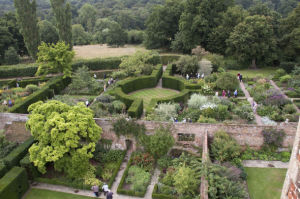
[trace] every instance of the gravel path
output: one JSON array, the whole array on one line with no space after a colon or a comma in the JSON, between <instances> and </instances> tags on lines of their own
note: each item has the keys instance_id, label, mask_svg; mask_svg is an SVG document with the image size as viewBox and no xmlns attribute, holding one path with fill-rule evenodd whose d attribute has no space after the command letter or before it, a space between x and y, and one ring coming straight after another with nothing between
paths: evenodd
<instances>
[{"instance_id":1,"label":"gravel path","mask_svg":"<svg viewBox=\"0 0 300 199\"><path fill-rule=\"evenodd\" d=\"M289 162L284 163L286 162L276 161L270 161L254 160L244 160L242 164L243 164L244 167L248 167L265 168L288 168Z\"/></svg>"},{"instance_id":2,"label":"gravel path","mask_svg":"<svg viewBox=\"0 0 300 199\"><path fill-rule=\"evenodd\" d=\"M244 83L242 82L240 82L240 86L245 95L245 96L247 99L247 100L250 104L252 106L254 100L250 95L246 88L245 87ZM256 120L257 125L263 125L261 118L256 112L253 112L255 117L255 122Z\"/></svg>"}]
</instances>

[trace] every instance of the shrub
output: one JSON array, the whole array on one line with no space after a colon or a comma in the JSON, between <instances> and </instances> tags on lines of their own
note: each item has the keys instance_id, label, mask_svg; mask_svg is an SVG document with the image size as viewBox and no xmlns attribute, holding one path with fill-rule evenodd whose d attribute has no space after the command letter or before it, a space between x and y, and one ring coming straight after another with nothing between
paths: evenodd
<instances>
[{"instance_id":1,"label":"shrub","mask_svg":"<svg viewBox=\"0 0 300 199\"><path fill-rule=\"evenodd\" d=\"M230 91L237 89L239 87L239 83L235 75L234 75L230 73L221 73L216 82L216 86L220 89L225 90L232 90Z\"/></svg>"},{"instance_id":2,"label":"shrub","mask_svg":"<svg viewBox=\"0 0 300 199\"><path fill-rule=\"evenodd\" d=\"M29 187L29 185L26 172L25 169L18 167L14 167L2 178L0 180L0 198L7 199L20 199L25 194Z\"/></svg>"},{"instance_id":3,"label":"shrub","mask_svg":"<svg viewBox=\"0 0 300 199\"><path fill-rule=\"evenodd\" d=\"M285 75L279 78L281 83L286 83L292 79L293 78L289 75Z\"/></svg>"},{"instance_id":4,"label":"shrub","mask_svg":"<svg viewBox=\"0 0 300 199\"><path fill-rule=\"evenodd\" d=\"M180 195L191 194L193 195L196 191L199 186L199 181L196 177L195 179L195 171L190 168L185 166L180 166L182 167L179 167L177 172L175 173L174 178L174 185L176 190ZM191 177L192 176L194 177Z\"/></svg>"},{"instance_id":5,"label":"shrub","mask_svg":"<svg viewBox=\"0 0 300 199\"><path fill-rule=\"evenodd\" d=\"M262 106L264 105L260 106L257 109L257 111L258 115L263 116L270 116L274 113L272 112L280 112L280 109L276 106L269 105L267 106Z\"/></svg>"},{"instance_id":6,"label":"shrub","mask_svg":"<svg viewBox=\"0 0 300 199\"><path fill-rule=\"evenodd\" d=\"M286 74L286 71L283 69L277 69L273 78L274 80L278 80L278 79Z\"/></svg>"},{"instance_id":7,"label":"shrub","mask_svg":"<svg viewBox=\"0 0 300 199\"><path fill-rule=\"evenodd\" d=\"M105 162L116 162L121 159L122 159L123 153L123 151L121 150L109 150L108 152L103 154L102 156L102 160L100 161Z\"/></svg>"},{"instance_id":8,"label":"shrub","mask_svg":"<svg viewBox=\"0 0 300 199\"><path fill-rule=\"evenodd\" d=\"M132 163L132 165L136 165L140 167L141 168L142 168L147 171L151 171L153 168L155 161L152 155L148 153L136 153L133 158Z\"/></svg>"},{"instance_id":9,"label":"shrub","mask_svg":"<svg viewBox=\"0 0 300 199\"><path fill-rule=\"evenodd\" d=\"M40 176L40 174L37 169L33 164L34 163L30 162L29 156L29 152L20 162L20 166L23 168L25 168L28 175L28 178L31 180L35 179L35 178Z\"/></svg>"},{"instance_id":10,"label":"shrub","mask_svg":"<svg viewBox=\"0 0 300 199\"><path fill-rule=\"evenodd\" d=\"M297 111L293 104L286 104L283 108L283 112L288 114L292 114L297 112Z\"/></svg>"},{"instance_id":11,"label":"shrub","mask_svg":"<svg viewBox=\"0 0 300 199\"><path fill-rule=\"evenodd\" d=\"M37 85L29 84L26 86L26 91L30 93L32 93L40 89Z\"/></svg>"},{"instance_id":12,"label":"shrub","mask_svg":"<svg viewBox=\"0 0 300 199\"><path fill-rule=\"evenodd\" d=\"M210 61L203 59L205 60L201 60L199 63L199 67L198 72L201 74L205 74L205 76L209 76L213 70L212 63Z\"/></svg>"},{"instance_id":13,"label":"shrub","mask_svg":"<svg viewBox=\"0 0 300 199\"><path fill-rule=\"evenodd\" d=\"M117 100L115 101L114 102L113 100L112 105L114 109L114 112L117 113L121 113L126 109L126 105L121 101Z\"/></svg>"},{"instance_id":14,"label":"shrub","mask_svg":"<svg viewBox=\"0 0 300 199\"><path fill-rule=\"evenodd\" d=\"M19 56L17 52L14 47L9 47L8 50L5 51L4 58L4 62L9 65L18 64L20 61Z\"/></svg>"},{"instance_id":15,"label":"shrub","mask_svg":"<svg viewBox=\"0 0 300 199\"><path fill-rule=\"evenodd\" d=\"M5 164L1 159L0 162L0 178L1 180L2 176L4 176L7 171L7 168Z\"/></svg>"},{"instance_id":16,"label":"shrub","mask_svg":"<svg viewBox=\"0 0 300 199\"><path fill-rule=\"evenodd\" d=\"M157 160L157 164L160 169L165 169L172 165L172 158L170 156L166 155L161 157Z\"/></svg>"},{"instance_id":17,"label":"shrub","mask_svg":"<svg viewBox=\"0 0 300 199\"><path fill-rule=\"evenodd\" d=\"M194 121L192 122L196 122L199 118L201 114L201 110L199 109L195 109L187 108L189 109L185 109L179 116L179 119L180 121L184 119L189 120L187 119Z\"/></svg>"},{"instance_id":18,"label":"shrub","mask_svg":"<svg viewBox=\"0 0 300 199\"><path fill-rule=\"evenodd\" d=\"M154 109L155 119L155 120L162 121L169 121L173 118L176 118L178 116L177 114L180 107L178 104L174 104L169 102L170 103L163 103L159 104L157 108Z\"/></svg>"},{"instance_id":19,"label":"shrub","mask_svg":"<svg viewBox=\"0 0 300 199\"><path fill-rule=\"evenodd\" d=\"M233 108L233 112L243 119L247 119L245 120L250 121L254 120L254 115L252 109L249 105L243 105L240 107L237 106L234 110Z\"/></svg>"},{"instance_id":20,"label":"shrub","mask_svg":"<svg viewBox=\"0 0 300 199\"><path fill-rule=\"evenodd\" d=\"M144 134L146 130L144 125L143 124L139 124L132 120L127 121L124 117L117 119L113 124L113 129L117 136L124 135L124 136L129 135L133 135L136 137L140 136Z\"/></svg>"},{"instance_id":21,"label":"shrub","mask_svg":"<svg viewBox=\"0 0 300 199\"><path fill-rule=\"evenodd\" d=\"M143 112L143 99L138 98L138 99L135 100L131 105L128 110L128 115L133 118L140 118Z\"/></svg>"},{"instance_id":22,"label":"shrub","mask_svg":"<svg viewBox=\"0 0 300 199\"><path fill-rule=\"evenodd\" d=\"M175 63L177 68L177 72L178 72L184 75L187 74L195 74L197 71L199 66L198 64L198 60L196 56L181 56L177 62Z\"/></svg>"},{"instance_id":23,"label":"shrub","mask_svg":"<svg viewBox=\"0 0 300 199\"><path fill-rule=\"evenodd\" d=\"M7 156L7 154L9 154L15 147L16 149L17 144L16 143L12 143L8 141L2 131L0 131L0 161L1 163L1 159Z\"/></svg>"},{"instance_id":24,"label":"shrub","mask_svg":"<svg viewBox=\"0 0 300 199\"><path fill-rule=\"evenodd\" d=\"M128 173L128 177L126 179L126 183L130 183L133 190L133 191L138 192L145 192L150 181L151 174L148 172L147 172L141 168L136 166L131 166L129 169Z\"/></svg>"},{"instance_id":25,"label":"shrub","mask_svg":"<svg viewBox=\"0 0 300 199\"><path fill-rule=\"evenodd\" d=\"M213 144L212 142L211 147L211 153L214 158L215 159L221 162L232 161L236 158L238 158L240 154L241 150L241 148L237 141L230 137L226 132L222 131L219 131L214 134Z\"/></svg>"},{"instance_id":26,"label":"shrub","mask_svg":"<svg viewBox=\"0 0 300 199\"><path fill-rule=\"evenodd\" d=\"M108 94L103 94L96 98L96 102L97 101L104 103L110 103L114 101L115 99L115 97Z\"/></svg>"},{"instance_id":27,"label":"shrub","mask_svg":"<svg viewBox=\"0 0 300 199\"><path fill-rule=\"evenodd\" d=\"M278 130L271 128L267 129L264 129L262 132L264 139L264 145L268 146L274 149L276 149L281 146L285 136L286 136L285 132L282 130Z\"/></svg>"},{"instance_id":28,"label":"shrub","mask_svg":"<svg viewBox=\"0 0 300 199\"><path fill-rule=\"evenodd\" d=\"M197 122L202 123L210 123L213 124L218 122L213 118L209 118L202 115L201 115L198 120Z\"/></svg>"},{"instance_id":29,"label":"shrub","mask_svg":"<svg viewBox=\"0 0 300 199\"><path fill-rule=\"evenodd\" d=\"M193 94L188 101L188 107L191 109L201 109L203 105L208 103L208 98L205 96L203 96L199 94Z\"/></svg>"},{"instance_id":30,"label":"shrub","mask_svg":"<svg viewBox=\"0 0 300 199\"><path fill-rule=\"evenodd\" d=\"M280 64L280 68L282 68L288 73L289 73L293 71L297 64L296 62L281 62Z\"/></svg>"}]
</instances>

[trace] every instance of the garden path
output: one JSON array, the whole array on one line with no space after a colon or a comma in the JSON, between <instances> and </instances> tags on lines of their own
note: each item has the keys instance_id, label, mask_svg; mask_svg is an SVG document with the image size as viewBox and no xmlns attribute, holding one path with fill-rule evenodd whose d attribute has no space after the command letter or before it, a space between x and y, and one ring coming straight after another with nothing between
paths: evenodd
<instances>
[{"instance_id":1,"label":"garden path","mask_svg":"<svg viewBox=\"0 0 300 199\"><path fill-rule=\"evenodd\" d=\"M162 78L159 79L161 80L159 80L157 85L156 88L162 88ZM168 65L163 65L163 72L166 70L167 66Z\"/></svg>"},{"instance_id":2,"label":"garden path","mask_svg":"<svg viewBox=\"0 0 300 199\"><path fill-rule=\"evenodd\" d=\"M246 97L248 102L252 105L254 101L254 100L250 95L246 88L245 87L244 83L242 82L240 82L240 86ZM255 118L255 122L256 120L257 125L261 125L263 124L261 118L257 113L253 111Z\"/></svg>"},{"instance_id":3,"label":"garden path","mask_svg":"<svg viewBox=\"0 0 300 199\"><path fill-rule=\"evenodd\" d=\"M289 164L289 162L274 161L270 161L254 160L244 160L242 163L244 167L248 167L263 168L288 168Z\"/></svg>"},{"instance_id":4,"label":"garden path","mask_svg":"<svg viewBox=\"0 0 300 199\"><path fill-rule=\"evenodd\" d=\"M273 80L270 80L271 85L281 93L284 97L284 98L288 99L290 98L286 95L285 94L281 89L282 88L279 88ZM300 112L299 108L295 105L294 106L296 109L299 114Z\"/></svg>"}]
</instances>

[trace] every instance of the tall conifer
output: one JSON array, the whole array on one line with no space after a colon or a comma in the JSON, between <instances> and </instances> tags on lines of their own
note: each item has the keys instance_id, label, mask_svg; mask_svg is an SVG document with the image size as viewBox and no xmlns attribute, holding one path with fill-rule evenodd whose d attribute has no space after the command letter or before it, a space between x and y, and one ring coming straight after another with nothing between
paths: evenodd
<instances>
[{"instance_id":1,"label":"tall conifer","mask_svg":"<svg viewBox=\"0 0 300 199\"><path fill-rule=\"evenodd\" d=\"M58 29L59 33L59 37L61 41L63 41L70 46L70 49L72 49L72 26L71 21L72 17L70 4L69 3L65 3L65 0L51 0L51 3L52 9L56 19L56 25Z\"/></svg>"},{"instance_id":2,"label":"tall conifer","mask_svg":"<svg viewBox=\"0 0 300 199\"><path fill-rule=\"evenodd\" d=\"M40 43L38 28L37 24L36 7L36 1L34 0L14 0L14 4L16 9L16 14L17 20L20 26L20 31L24 38L24 41L27 49L31 57L35 59L37 58L38 47Z\"/></svg>"}]
</instances>

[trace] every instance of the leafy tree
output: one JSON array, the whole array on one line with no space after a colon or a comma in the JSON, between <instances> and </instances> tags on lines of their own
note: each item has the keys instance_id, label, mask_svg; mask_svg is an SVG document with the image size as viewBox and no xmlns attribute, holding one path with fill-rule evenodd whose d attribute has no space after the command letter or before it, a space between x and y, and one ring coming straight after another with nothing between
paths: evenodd
<instances>
[{"instance_id":1,"label":"leafy tree","mask_svg":"<svg viewBox=\"0 0 300 199\"><path fill-rule=\"evenodd\" d=\"M225 55L226 50L227 46L225 41L229 38L230 34L233 30L235 26L242 22L248 14L248 12L243 9L243 8L239 6L235 6L233 7L229 7L227 11L226 12L222 14L221 21L220 25L218 26L214 29L209 37L209 41L208 45L211 52L218 53Z\"/></svg>"},{"instance_id":2,"label":"leafy tree","mask_svg":"<svg viewBox=\"0 0 300 199\"><path fill-rule=\"evenodd\" d=\"M93 28L95 24L96 20L97 10L96 11L95 7L88 3L86 3L79 9L78 14L79 12L79 20L82 25L85 29L86 31L91 32L93 31Z\"/></svg>"},{"instance_id":3,"label":"leafy tree","mask_svg":"<svg viewBox=\"0 0 300 199\"><path fill-rule=\"evenodd\" d=\"M71 22L72 18L71 7L69 3L64 3L67 1L63 0L50 0L54 15L56 19L56 25L59 33L59 37L61 41L64 41L68 46L69 44L69 48L72 49L72 24Z\"/></svg>"},{"instance_id":4,"label":"leafy tree","mask_svg":"<svg viewBox=\"0 0 300 199\"><path fill-rule=\"evenodd\" d=\"M127 32L128 37L127 38L127 43L132 44L139 44L143 43L144 37L144 31L136 30L131 30Z\"/></svg>"},{"instance_id":5,"label":"leafy tree","mask_svg":"<svg viewBox=\"0 0 300 199\"><path fill-rule=\"evenodd\" d=\"M297 7L288 15L288 17L282 20L280 29L283 35L280 41L280 46L283 50L282 51L284 55L284 59L290 61L299 61L300 59L300 30L300 2Z\"/></svg>"},{"instance_id":6,"label":"leafy tree","mask_svg":"<svg viewBox=\"0 0 300 199\"><path fill-rule=\"evenodd\" d=\"M86 175L90 168L89 159L93 157L92 153L95 149L96 142L99 140L102 130L95 122L93 118L93 112L82 103L75 106L70 106L58 101L53 100L46 103L40 101L29 106L28 110L30 114L29 119L26 123L26 128L31 131L32 135L37 142L32 145L29 150L31 160L41 173L46 173L46 163L54 163L54 169L58 171L62 171L72 178L78 178Z\"/></svg>"},{"instance_id":7,"label":"leafy tree","mask_svg":"<svg viewBox=\"0 0 300 199\"><path fill-rule=\"evenodd\" d=\"M199 181L198 179L194 177L196 173L190 168L184 165L180 167L179 167L177 171L174 176L174 185L176 190L180 195L191 194L193 195L199 186Z\"/></svg>"},{"instance_id":8,"label":"leafy tree","mask_svg":"<svg viewBox=\"0 0 300 199\"><path fill-rule=\"evenodd\" d=\"M125 77L126 76L130 76L144 74L148 75L152 73L153 66L159 63L159 57L157 53L155 52L150 51L144 52L139 51L134 54L134 55L127 57L123 58L121 63L119 67L120 71L124 72ZM113 75L114 76L118 74L117 72L114 72Z\"/></svg>"},{"instance_id":9,"label":"leafy tree","mask_svg":"<svg viewBox=\"0 0 300 199\"><path fill-rule=\"evenodd\" d=\"M146 136L144 136L141 140L142 143L145 148L145 150L149 153L155 158L157 159L167 154L167 153L174 144L175 142L173 137L171 133L169 128L165 128L161 126L159 129L157 129L154 135Z\"/></svg>"},{"instance_id":10,"label":"leafy tree","mask_svg":"<svg viewBox=\"0 0 300 199\"><path fill-rule=\"evenodd\" d=\"M0 42L0 62L1 64L4 60L5 51L9 48L7 47L14 45L14 41L15 42L12 35L8 30L7 27L0 27L0 39L1 37Z\"/></svg>"},{"instance_id":11,"label":"leafy tree","mask_svg":"<svg viewBox=\"0 0 300 199\"><path fill-rule=\"evenodd\" d=\"M180 16L183 10L183 1L177 0L167 0L164 5L160 5L155 7L148 18L146 22L146 29L145 34L146 32L145 43L146 47L150 49L157 48L169 48L172 40L175 38L175 35L178 30L178 27Z\"/></svg>"},{"instance_id":12,"label":"leafy tree","mask_svg":"<svg viewBox=\"0 0 300 199\"><path fill-rule=\"evenodd\" d=\"M33 1L29 0L14 0L14 3L16 10L17 15L16 15L18 23L19 23L20 27L20 31L24 38L24 41L26 45L26 47L31 57L35 59L37 58L38 47L40 43L40 41L37 22L36 11L36 1L34 0Z\"/></svg>"},{"instance_id":13,"label":"leafy tree","mask_svg":"<svg viewBox=\"0 0 300 199\"><path fill-rule=\"evenodd\" d=\"M283 130L269 129L264 129L262 132L264 139L264 143L265 145L270 147L276 150L279 147L281 147L285 136L286 136L286 134Z\"/></svg>"},{"instance_id":14,"label":"leafy tree","mask_svg":"<svg viewBox=\"0 0 300 199\"><path fill-rule=\"evenodd\" d=\"M129 135L134 135L135 137L139 137L144 135L146 130L144 124L139 124L132 120L127 121L124 117L120 118L113 123L113 129L117 136L124 135L124 136Z\"/></svg>"},{"instance_id":15,"label":"leafy tree","mask_svg":"<svg viewBox=\"0 0 300 199\"><path fill-rule=\"evenodd\" d=\"M84 29L81 24L74 24L72 27L72 39L73 45L83 45L90 44L91 40L92 40L92 36L88 33L84 31Z\"/></svg>"},{"instance_id":16,"label":"leafy tree","mask_svg":"<svg viewBox=\"0 0 300 199\"><path fill-rule=\"evenodd\" d=\"M68 45L67 45L63 42L59 42L56 44L52 44L54 43L47 45L47 44L43 42L39 47L38 58L37 63L39 63L39 66L36 75L46 75L50 73L59 72L63 73L65 78L66 77L70 77L71 76L72 68L71 62L75 54L74 51L70 51Z\"/></svg>"},{"instance_id":17,"label":"leafy tree","mask_svg":"<svg viewBox=\"0 0 300 199\"><path fill-rule=\"evenodd\" d=\"M198 58L195 56L181 56L179 60L176 63L177 72L181 73L182 75L191 74L195 74L197 71L199 66L198 62Z\"/></svg>"},{"instance_id":18,"label":"leafy tree","mask_svg":"<svg viewBox=\"0 0 300 199\"><path fill-rule=\"evenodd\" d=\"M52 43L57 43L59 40L59 36L57 31L55 27L49 21L45 20L41 21L40 20L38 24L39 30L41 41L47 43L47 44Z\"/></svg>"},{"instance_id":19,"label":"leafy tree","mask_svg":"<svg viewBox=\"0 0 300 199\"><path fill-rule=\"evenodd\" d=\"M274 33L271 25L266 17L262 16L254 15L256 16L252 16L246 17L245 21L237 25L234 30L230 35L229 39L226 40L227 46L228 46L227 53L233 55L237 59L242 62L247 63L252 63L251 67L256 68L257 61L262 61L263 63L274 60L276 58L275 49L276 45L276 41L274 37Z\"/></svg>"},{"instance_id":20,"label":"leafy tree","mask_svg":"<svg viewBox=\"0 0 300 199\"><path fill-rule=\"evenodd\" d=\"M228 73L221 73L216 82L216 86L221 89L224 90L232 90L230 91L237 89L239 85L239 83L235 75Z\"/></svg>"},{"instance_id":21,"label":"leafy tree","mask_svg":"<svg viewBox=\"0 0 300 199\"><path fill-rule=\"evenodd\" d=\"M221 131L217 132L216 132L214 136L213 142L211 145L211 152L213 157L217 160L221 162L231 161L234 159L239 157L241 150L241 148L239 144L225 132Z\"/></svg>"},{"instance_id":22,"label":"leafy tree","mask_svg":"<svg viewBox=\"0 0 300 199\"><path fill-rule=\"evenodd\" d=\"M5 63L10 65L14 64L18 64L20 60L19 58L19 54L18 56L17 52L14 47L9 47L8 50L5 51L4 60Z\"/></svg>"},{"instance_id":23,"label":"leafy tree","mask_svg":"<svg viewBox=\"0 0 300 199\"><path fill-rule=\"evenodd\" d=\"M68 87L69 92L72 94L93 94L98 91L99 93L100 91L100 85L91 75L88 68L85 66L82 67L77 69L73 76L72 77L72 81L70 85Z\"/></svg>"}]
</instances>

